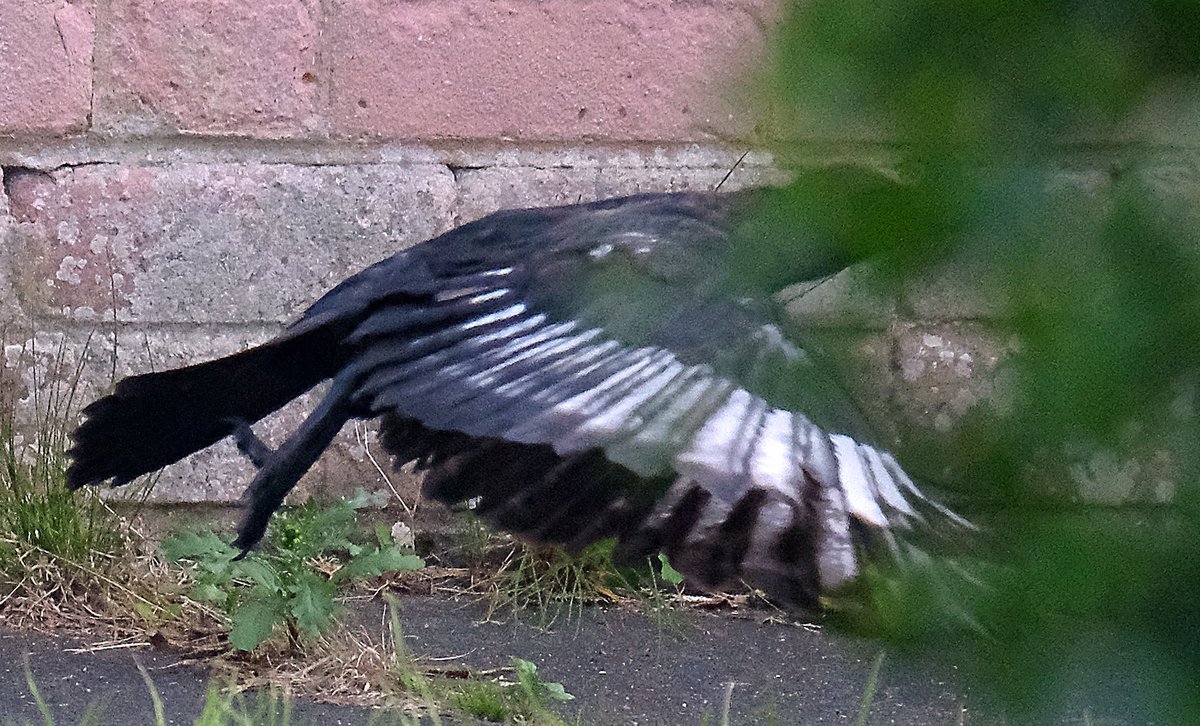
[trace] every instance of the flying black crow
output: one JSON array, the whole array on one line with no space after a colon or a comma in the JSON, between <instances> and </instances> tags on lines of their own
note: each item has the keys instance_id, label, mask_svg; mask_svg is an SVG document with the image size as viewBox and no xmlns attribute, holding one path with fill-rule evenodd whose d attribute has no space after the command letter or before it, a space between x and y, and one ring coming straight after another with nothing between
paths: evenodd
<instances>
[{"instance_id":1,"label":"flying black crow","mask_svg":"<svg viewBox=\"0 0 1200 726\"><path fill-rule=\"evenodd\" d=\"M923 496L891 455L869 444L870 432L830 372L790 337L772 293L780 285L834 274L853 261L833 224L790 213L776 188L728 192L649 194L550 208L501 211L382 260L336 286L273 340L238 354L183 368L131 377L85 409L86 418L73 435L68 483L72 489L106 481L119 486L232 435L257 468L236 545L245 551L261 540L271 514L349 419L381 417L382 442L398 465L415 460L429 496L448 504L478 497L477 511L497 526L526 538L577 547L616 536L619 555L639 556L663 550L688 580L711 589L745 581L786 604L808 605L860 575L866 549L903 557L905 533L958 525L962 520ZM270 450L249 426L326 379L332 381L316 409L278 449Z\"/></svg>"}]
</instances>

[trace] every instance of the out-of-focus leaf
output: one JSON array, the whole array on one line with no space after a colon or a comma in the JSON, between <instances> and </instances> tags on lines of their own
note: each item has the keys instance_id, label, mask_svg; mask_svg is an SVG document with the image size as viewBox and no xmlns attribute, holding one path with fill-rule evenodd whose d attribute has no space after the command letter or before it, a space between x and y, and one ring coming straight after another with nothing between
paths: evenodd
<instances>
[{"instance_id":1,"label":"out-of-focus leaf","mask_svg":"<svg viewBox=\"0 0 1200 726\"><path fill-rule=\"evenodd\" d=\"M194 600L200 602L224 603L228 597L227 592L210 583L199 583L189 593L189 597Z\"/></svg>"},{"instance_id":2,"label":"out-of-focus leaf","mask_svg":"<svg viewBox=\"0 0 1200 726\"><path fill-rule=\"evenodd\" d=\"M170 561L178 561L184 559L198 560L215 558L227 555L230 560L239 553L212 531L203 533L183 532L166 538L162 544L164 554Z\"/></svg>"},{"instance_id":3,"label":"out-of-focus leaf","mask_svg":"<svg viewBox=\"0 0 1200 726\"><path fill-rule=\"evenodd\" d=\"M385 548L366 551L353 558L337 572L336 579L341 580L358 577L378 576L388 572L398 572L415 570L423 568L426 563L418 556L406 553L398 547L391 546Z\"/></svg>"},{"instance_id":4,"label":"out-of-focus leaf","mask_svg":"<svg viewBox=\"0 0 1200 726\"><path fill-rule=\"evenodd\" d=\"M1119 719L1183 723L1200 722L1200 537L1200 212L1200 181L1191 162L1171 152L1170 133L1200 134L1200 3L1190 0L1083 2L904 0L810 0L786 4L765 85L784 156L815 139L884 145L897 183L851 185L830 175L820 184L803 180L778 196L782 204L759 221L766 253L751 245L744 266L807 255L876 258L882 296L911 289L935 263L970 260L976 283L995 294L995 316L970 322L1002 340L1003 410L978 406L949 429L900 431L899 453L907 469L940 478L983 525L971 549L868 573L870 607L842 614L861 628L945 655L954 652L1020 713L1044 718L1062 706L1063 695L1082 686L1097 707L1124 696ZM1170 506L1110 508L1080 505L1079 498L1114 502L1133 492L1138 479Z\"/></svg>"},{"instance_id":5,"label":"out-of-focus leaf","mask_svg":"<svg viewBox=\"0 0 1200 726\"><path fill-rule=\"evenodd\" d=\"M233 625L229 638L231 644L236 648L247 651L252 650L260 643L270 637L277 617L277 608L267 602L259 600L249 600L241 605L232 615Z\"/></svg>"},{"instance_id":6,"label":"out-of-focus leaf","mask_svg":"<svg viewBox=\"0 0 1200 726\"><path fill-rule=\"evenodd\" d=\"M660 565L660 575L663 580L669 584L678 585L682 584L684 580L683 575L670 565L665 554L659 553L658 557Z\"/></svg>"},{"instance_id":7,"label":"out-of-focus leaf","mask_svg":"<svg viewBox=\"0 0 1200 726\"><path fill-rule=\"evenodd\" d=\"M334 587L331 582L315 576L303 577L296 585L289 602L289 611L295 619L297 627L311 635L317 635L327 629L332 622L335 609L333 597Z\"/></svg>"}]
</instances>

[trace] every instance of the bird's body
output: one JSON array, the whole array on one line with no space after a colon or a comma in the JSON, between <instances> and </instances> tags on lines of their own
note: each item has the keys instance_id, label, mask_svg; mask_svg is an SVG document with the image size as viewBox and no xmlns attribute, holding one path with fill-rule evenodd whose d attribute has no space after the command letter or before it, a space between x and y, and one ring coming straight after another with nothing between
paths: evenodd
<instances>
[{"instance_id":1,"label":"bird's body","mask_svg":"<svg viewBox=\"0 0 1200 726\"><path fill-rule=\"evenodd\" d=\"M85 410L87 418L76 432L68 483L72 488L107 481L120 485L231 435L259 467L237 544L252 548L291 489L349 419L382 417L382 440L398 465L412 461L427 471L426 492L445 503L479 497L478 511L501 527L530 538L576 546L617 536L620 551L634 556L665 550L675 566L699 584L715 588L744 579L786 603L809 603L860 574L860 549L868 541L895 544L894 534L927 517L955 517L924 498L891 456L861 441L868 431L833 379L787 335L744 252L763 232L753 221L773 201L769 189L734 193L648 194L595 203L497 213L399 253L349 278L321 298L277 338L240 354L176 370L131 377ZM274 452L257 441L248 426L327 378L332 384L310 417ZM766 271L794 282L832 274L846 263L834 246L811 235L795 249L791 269Z\"/></svg>"}]
</instances>

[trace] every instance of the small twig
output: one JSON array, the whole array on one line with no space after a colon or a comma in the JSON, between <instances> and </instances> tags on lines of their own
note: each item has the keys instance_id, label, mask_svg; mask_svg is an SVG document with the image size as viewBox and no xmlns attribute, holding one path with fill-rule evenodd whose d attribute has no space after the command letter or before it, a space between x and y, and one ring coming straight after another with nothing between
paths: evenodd
<instances>
[{"instance_id":1,"label":"small twig","mask_svg":"<svg viewBox=\"0 0 1200 726\"><path fill-rule=\"evenodd\" d=\"M478 650L477 648L460 655L436 657L427 657L423 659L432 662L443 662L462 659L465 658Z\"/></svg>"},{"instance_id":2,"label":"small twig","mask_svg":"<svg viewBox=\"0 0 1200 726\"><path fill-rule=\"evenodd\" d=\"M150 645L149 641L138 641L134 642L110 644L98 644L85 647L64 649L64 652L73 654L92 653L115 650L146 647Z\"/></svg>"},{"instance_id":3,"label":"small twig","mask_svg":"<svg viewBox=\"0 0 1200 726\"><path fill-rule=\"evenodd\" d=\"M391 491L396 499L410 517L415 514L416 504L410 507L401 496L390 477L374 456L370 446L367 441L363 426L360 422L354 421L354 429L356 438L363 449L368 459Z\"/></svg>"},{"instance_id":4,"label":"small twig","mask_svg":"<svg viewBox=\"0 0 1200 726\"><path fill-rule=\"evenodd\" d=\"M714 191L719 191L723 185L740 165L750 152L748 150L743 153L731 168L727 172L714 189Z\"/></svg>"},{"instance_id":5,"label":"small twig","mask_svg":"<svg viewBox=\"0 0 1200 726\"><path fill-rule=\"evenodd\" d=\"M733 680L725 683L725 690L722 708L721 719L721 726L729 726L733 692L736 684Z\"/></svg>"}]
</instances>

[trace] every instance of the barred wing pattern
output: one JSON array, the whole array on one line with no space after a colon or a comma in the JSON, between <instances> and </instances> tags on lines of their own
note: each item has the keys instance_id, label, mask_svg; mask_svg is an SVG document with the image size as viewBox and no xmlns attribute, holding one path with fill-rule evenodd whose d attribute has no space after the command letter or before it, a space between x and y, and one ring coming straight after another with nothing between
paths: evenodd
<instances>
[{"instance_id":1,"label":"barred wing pattern","mask_svg":"<svg viewBox=\"0 0 1200 726\"><path fill-rule=\"evenodd\" d=\"M430 471L426 491L445 503L480 497L478 510L496 525L536 540L566 543L576 549L603 537L619 537L621 553L633 557L664 549L675 567L696 582L714 589L744 580L789 603L807 603L857 577L861 544L883 542L898 555L893 535L931 517L960 523L951 513L925 498L889 453L819 427L803 415L766 399L796 399L780 390L754 391L764 360L780 361L800 388L820 374L803 350L785 340L775 322L742 305L719 318L735 322L725 330L702 330L707 345L720 344L728 353L718 368L692 347L629 343L680 339L676 320L723 301L719 256L676 273L654 257L683 233L694 249L719 250L728 243L728 225L693 211L699 200L682 197L671 217L653 197L659 225L631 216L637 232L583 218L571 232L538 230L572 246L542 242L487 269L450 267L454 274L439 279L433 303L377 306L347 338L360 372L353 386L354 408L384 418L384 442L399 463L415 460ZM617 340L596 314L649 278L660 280L655 310L639 309L634 331ZM605 287L591 288L596 299L536 304L554 294L539 290L538 272L549 268L572 280L603 275ZM414 336L410 332L437 319L429 334Z\"/></svg>"}]
</instances>

